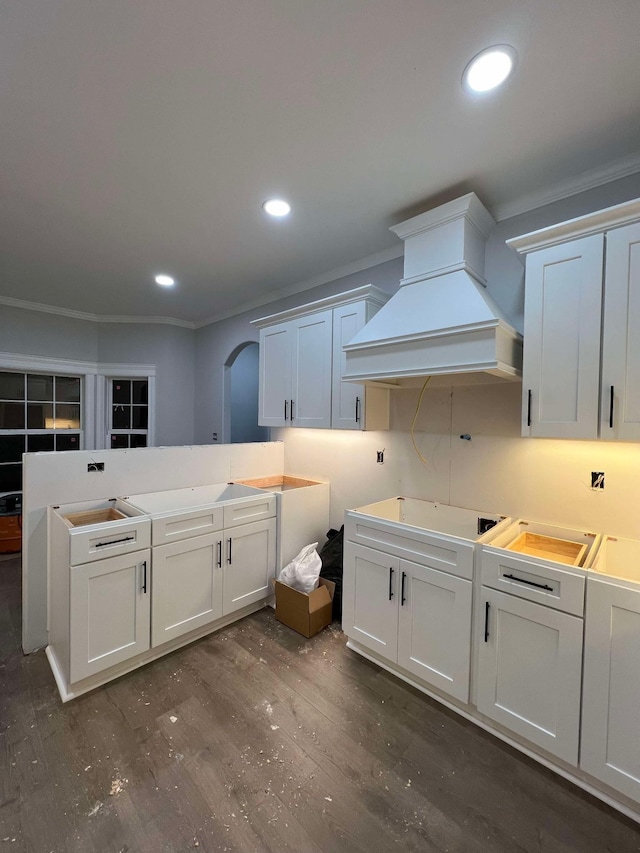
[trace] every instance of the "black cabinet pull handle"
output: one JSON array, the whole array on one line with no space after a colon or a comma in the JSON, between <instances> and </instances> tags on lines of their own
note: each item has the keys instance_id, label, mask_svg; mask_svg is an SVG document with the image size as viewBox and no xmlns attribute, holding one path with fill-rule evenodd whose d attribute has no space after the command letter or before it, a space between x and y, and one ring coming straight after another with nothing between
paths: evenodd
<instances>
[{"instance_id":1,"label":"black cabinet pull handle","mask_svg":"<svg viewBox=\"0 0 640 853\"><path fill-rule=\"evenodd\" d=\"M512 580L541 589L548 591L553 592L553 587L546 584L542 584L538 583L515 576L511 574L504 574L503 577Z\"/></svg>"},{"instance_id":2,"label":"black cabinet pull handle","mask_svg":"<svg viewBox=\"0 0 640 853\"><path fill-rule=\"evenodd\" d=\"M401 606L403 606L406 600L405 595L405 585L406 573L402 571L401 586Z\"/></svg>"},{"instance_id":3,"label":"black cabinet pull handle","mask_svg":"<svg viewBox=\"0 0 640 853\"><path fill-rule=\"evenodd\" d=\"M135 536L128 536L123 538L106 542L96 543L95 547L98 548L121 543L135 540Z\"/></svg>"},{"instance_id":4,"label":"black cabinet pull handle","mask_svg":"<svg viewBox=\"0 0 640 853\"><path fill-rule=\"evenodd\" d=\"M294 419L294 401L292 400L290 400L290 420L293 421Z\"/></svg>"},{"instance_id":5,"label":"black cabinet pull handle","mask_svg":"<svg viewBox=\"0 0 640 853\"><path fill-rule=\"evenodd\" d=\"M288 402L286 399L284 402L284 420L287 421L288 417Z\"/></svg>"},{"instance_id":6,"label":"black cabinet pull handle","mask_svg":"<svg viewBox=\"0 0 640 853\"><path fill-rule=\"evenodd\" d=\"M528 391L527 420L527 425L531 427L531 422L532 400L532 391L530 388Z\"/></svg>"},{"instance_id":7,"label":"black cabinet pull handle","mask_svg":"<svg viewBox=\"0 0 640 853\"><path fill-rule=\"evenodd\" d=\"M389 591L388 595L390 601L393 597L392 582L394 571L394 570L391 566L389 569Z\"/></svg>"},{"instance_id":8,"label":"black cabinet pull handle","mask_svg":"<svg viewBox=\"0 0 640 853\"><path fill-rule=\"evenodd\" d=\"M143 570L143 581L142 590L145 595L147 592L147 562L146 560L142 562Z\"/></svg>"},{"instance_id":9,"label":"black cabinet pull handle","mask_svg":"<svg viewBox=\"0 0 640 853\"><path fill-rule=\"evenodd\" d=\"M355 419L356 423L360 423L360 398L356 396L355 403Z\"/></svg>"},{"instance_id":10,"label":"black cabinet pull handle","mask_svg":"<svg viewBox=\"0 0 640 853\"><path fill-rule=\"evenodd\" d=\"M489 614L490 604L489 601L485 602L485 615L484 638L484 642L487 643L489 638Z\"/></svg>"},{"instance_id":11,"label":"black cabinet pull handle","mask_svg":"<svg viewBox=\"0 0 640 853\"><path fill-rule=\"evenodd\" d=\"M217 545L217 564L218 568L222 568L222 540L218 540Z\"/></svg>"},{"instance_id":12,"label":"black cabinet pull handle","mask_svg":"<svg viewBox=\"0 0 640 853\"><path fill-rule=\"evenodd\" d=\"M609 419L609 427L613 429L614 409L614 387L612 384L610 387L610 396Z\"/></svg>"},{"instance_id":13,"label":"black cabinet pull handle","mask_svg":"<svg viewBox=\"0 0 640 853\"><path fill-rule=\"evenodd\" d=\"M232 540L230 537L227 541L228 545L227 562L230 566L232 562Z\"/></svg>"}]
</instances>

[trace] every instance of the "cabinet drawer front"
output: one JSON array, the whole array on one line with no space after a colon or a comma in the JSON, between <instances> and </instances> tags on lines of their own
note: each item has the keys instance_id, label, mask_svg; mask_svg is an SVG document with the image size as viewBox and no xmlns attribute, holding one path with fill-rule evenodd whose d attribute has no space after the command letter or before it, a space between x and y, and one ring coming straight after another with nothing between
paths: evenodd
<instances>
[{"instance_id":1,"label":"cabinet drawer front","mask_svg":"<svg viewBox=\"0 0 640 853\"><path fill-rule=\"evenodd\" d=\"M150 550L146 549L132 555L116 556L109 559L77 566L70 570L70 683L77 682L142 653L149 649L150 592L149 588Z\"/></svg>"},{"instance_id":2,"label":"cabinet drawer front","mask_svg":"<svg viewBox=\"0 0 640 853\"><path fill-rule=\"evenodd\" d=\"M152 541L154 546L163 545L210 533L214 533L222 529L224 518L223 509L220 505L212 507L186 510L176 512L164 513L154 517L152 523Z\"/></svg>"},{"instance_id":3,"label":"cabinet drawer front","mask_svg":"<svg viewBox=\"0 0 640 853\"><path fill-rule=\"evenodd\" d=\"M355 516L347 516L346 538L358 544L377 549L381 549L390 554L469 580L473 578L473 567L474 547L472 543L457 542L443 535L424 532L382 520L378 520Z\"/></svg>"},{"instance_id":4,"label":"cabinet drawer front","mask_svg":"<svg viewBox=\"0 0 640 853\"><path fill-rule=\"evenodd\" d=\"M70 544L70 564L74 566L114 556L122 555L150 547L151 541L151 524L149 518L140 518L124 523L119 521L113 524L97 526L87 526L74 529L69 532Z\"/></svg>"},{"instance_id":5,"label":"cabinet drawer front","mask_svg":"<svg viewBox=\"0 0 640 853\"><path fill-rule=\"evenodd\" d=\"M264 496L260 496L227 504L224 505L224 527L229 528L273 517L276 515L276 495L266 494Z\"/></svg>"},{"instance_id":6,"label":"cabinet drawer front","mask_svg":"<svg viewBox=\"0 0 640 853\"><path fill-rule=\"evenodd\" d=\"M487 546L483 546L481 550L480 562L481 584L486 586L578 616L582 616L584 612L585 579L584 575L525 559L497 549L493 550Z\"/></svg>"}]
</instances>

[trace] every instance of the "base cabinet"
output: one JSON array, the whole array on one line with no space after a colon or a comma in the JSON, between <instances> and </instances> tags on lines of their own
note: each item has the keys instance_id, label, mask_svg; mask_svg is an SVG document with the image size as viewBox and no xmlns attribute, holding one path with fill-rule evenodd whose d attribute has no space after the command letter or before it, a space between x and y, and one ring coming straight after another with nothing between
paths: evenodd
<instances>
[{"instance_id":1,"label":"base cabinet","mask_svg":"<svg viewBox=\"0 0 640 853\"><path fill-rule=\"evenodd\" d=\"M150 565L151 553L149 549L128 554L71 567L70 572L69 592L70 598L69 621L70 677L71 682L79 681L117 664L122 663L149 649L150 603Z\"/></svg>"},{"instance_id":2,"label":"base cabinet","mask_svg":"<svg viewBox=\"0 0 640 853\"><path fill-rule=\"evenodd\" d=\"M276 520L272 518L237 527L225 532L226 560L223 582L223 615L227 615L246 606L265 599L272 593L271 582L275 572L276 548Z\"/></svg>"},{"instance_id":3,"label":"base cabinet","mask_svg":"<svg viewBox=\"0 0 640 853\"><path fill-rule=\"evenodd\" d=\"M582 738L580 762L581 769L625 795L640 803L640 588L618 583L589 579L587 586L587 605L585 623L584 675L582 714Z\"/></svg>"},{"instance_id":4,"label":"base cabinet","mask_svg":"<svg viewBox=\"0 0 640 853\"><path fill-rule=\"evenodd\" d=\"M479 651L478 693L477 706L479 712L570 764L577 766L579 739L583 619L520 598L483 587L480 611L485 623Z\"/></svg>"},{"instance_id":5,"label":"base cabinet","mask_svg":"<svg viewBox=\"0 0 640 853\"><path fill-rule=\"evenodd\" d=\"M466 703L469 697L472 585L470 581L362 545L347 543L344 572L343 630L349 637L446 694Z\"/></svg>"}]
</instances>

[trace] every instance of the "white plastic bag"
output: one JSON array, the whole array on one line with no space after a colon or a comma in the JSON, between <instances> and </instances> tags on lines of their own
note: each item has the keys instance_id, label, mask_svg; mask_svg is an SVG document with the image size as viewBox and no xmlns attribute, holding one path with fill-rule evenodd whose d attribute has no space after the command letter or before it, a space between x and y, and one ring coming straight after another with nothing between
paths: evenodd
<instances>
[{"instance_id":1,"label":"white plastic bag","mask_svg":"<svg viewBox=\"0 0 640 853\"><path fill-rule=\"evenodd\" d=\"M305 546L292 561L283 568L278 578L279 581L307 594L317 588L320 571L322 567L322 562L316 550L318 542Z\"/></svg>"}]
</instances>

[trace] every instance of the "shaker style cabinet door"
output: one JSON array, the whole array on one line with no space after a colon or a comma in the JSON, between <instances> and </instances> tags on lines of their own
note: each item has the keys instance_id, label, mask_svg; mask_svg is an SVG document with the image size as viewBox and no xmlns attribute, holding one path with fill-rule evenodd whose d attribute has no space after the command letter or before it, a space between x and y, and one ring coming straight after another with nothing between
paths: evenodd
<instances>
[{"instance_id":1,"label":"shaker style cabinet door","mask_svg":"<svg viewBox=\"0 0 640 853\"><path fill-rule=\"evenodd\" d=\"M259 425L269 427L280 427L290 425L291 379L291 357L292 323L284 323L260 330L259 378Z\"/></svg>"},{"instance_id":2,"label":"shaker style cabinet door","mask_svg":"<svg viewBox=\"0 0 640 853\"><path fill-rule=\"evenodd\" d=\"M640 222L607 232L606 272L605 277L600 432L601 438L640 441Z\"/></svg>"},{"instance_id":3,"label":"shaker style cabinet door","mask_svg":"<svg viewBox=\"0 0 640 853\"><path fill-rule=\"evenodd\" d=\"M574 766L578 764L583 628L583 619L519 598L482 587L481 607L483 634L479 638L478 710L503 726Z\"/></svg>"},{"instance_id":4,"label":"shaker style cabinet door","mask_svg":"<svg viewBox=\"0 0 640 853\"><path fill-rule=\"evenodd\" d=\"M345 542L343 589L343 631L354 641L393 662L397 660L398 620L398 610L400 594L399 559L367 547Z\"/></svg>"},{"instance_id":5,"label":"shaker style cabinet door","mask_svg":"<svg viewBox=\"0 0 640 853\"><path fill-rule=\"evenodd\" d=\"M605 582L589 580L587 586L587 603L585 624L584 676L580 767L589 774L636 801L640 801L640 590Z\"/></svg>"},{"instance_id":6,"label":"shaker style cabinet door","mask_svg":"<svg viewBox=\"0 0 640 853\"><path fill-rule=\"evenodd\" d=\"M223 616L234 611L269 597L273 592L271 582L275 572L276 550L276 518L271 518L225 530L223 548L224 581L223 588Z\"/></svg>"},{"instance_id":7,"label":"shaker style cabinet door","mask_svg":"<svg viewBox=\"0 0 640 853\"><path fill-rule=\"evenodd\" d=\"M604 234L598 234L532 252L526 258L525 312L522 433L527 436L540 437L596 439L598 434L599 381L602 302Z\"/></svg>"},{"instance_id":8,"label":"shaker style cabinet door","mask_svg":"<svg viewBox=\"0 0 640 853\"><path fill-rule=\"evenodd\" d=\"M332 310L326 310L292 321L292 380L290 420L292 426L311 428L331 428L331 372L332 350Z\"/></svg>"},{"instance_id":9,"label":"shaker style cabinet door","mask_svg":"<svg viewBox=\"0 0 640 853\"><path fill-rule=\"evenodd\" d=\"M131 554L113 557L73 567L70 572L70 682L74 683L136 656L149 649L151 582L151 551L148 549Z\"/></svg>"},{"instance_id":10,"label":"shaker style cabinet door","mask_svg":"<svg viewBox=\"0 0 640 853\"><path fill-rule=\"evenodd\" d=\"M209 624L222 616L223 532L221 531L156 547L153 552L153 593L151 645L155 647Z\"/></svg>"},{"instance_id":11,"label":"shaker style cabinet door","mask_svg":"<svg viewBox=\"0 0 640 853\"><path fill-rule=\"evenodd\" d=\"M346 357L343 349L365 324L365 302L359 302L337 308L333 310L333 328L332 427L340 429L363 429L365 389L363 385L342 381Z\"/></svg>"},{"instance_id":12,"label":"shaker style cabinet door","mask_svg":"<svg viewBox=\"0 0 640 853\"><path fill-rule=\"evenodd\" d=\"M466 703L469 699L472 601L472 582L406 561L400 560L400 586L401 594L398 630L398 664L421 680Z\"/></svg>"}]
</instances>

